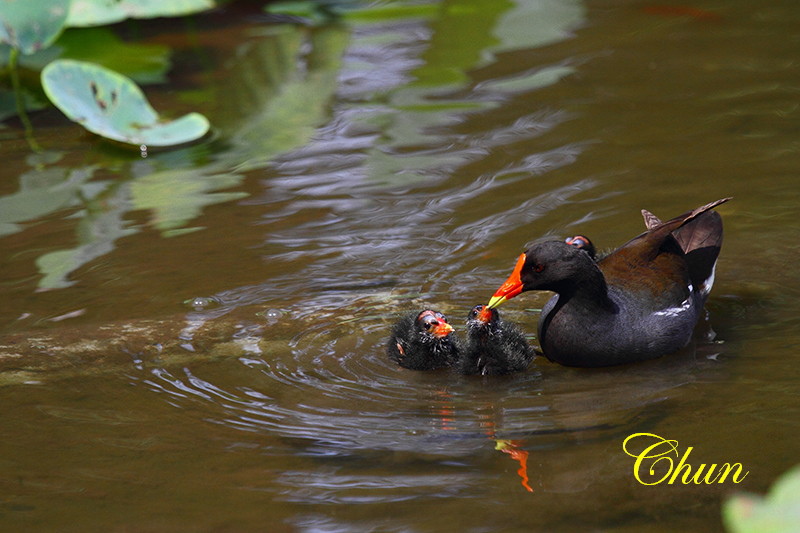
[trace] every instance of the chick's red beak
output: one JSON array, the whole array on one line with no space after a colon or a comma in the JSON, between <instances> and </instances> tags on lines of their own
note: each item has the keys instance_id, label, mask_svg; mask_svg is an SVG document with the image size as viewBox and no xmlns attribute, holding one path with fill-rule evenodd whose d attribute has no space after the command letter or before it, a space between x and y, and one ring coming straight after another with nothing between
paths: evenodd
<instances>
[{"instance_id":1,"label":"chick's red beak","mask_svg":"<svg viewBox=\"0 0 800 533\"><path fill-rule=\"evenodd\" d=\"M431 329L432 334L438 338L441 338L445 337L455 330L449 323L443 321L439 321L439 323Z\"/></svg>"},{"instance_id":2,"label":"chick's red beak","mask_svg":"<svg viewBox=\"0 0 800 533\"><path fill-rule=\"evenodd\" d=\"M478 315L478 320L484 323L490 322L492 317L493 312L488 306L484 306L481 310Z\"/></svg>"},{"instance_id":3,"label":"chick's red beak","mask_svg":"<svg viewBox=\"0 0 800 533\"><path fill-rule=\"evenodd\" d=\"M511 299L522 292L523 286L520 275L526 260L525 254L521 254L518 259L513 271L509 277L494 294L486 307L490 309L497 307L508 299Z\"/></svg>"}]
</instances>

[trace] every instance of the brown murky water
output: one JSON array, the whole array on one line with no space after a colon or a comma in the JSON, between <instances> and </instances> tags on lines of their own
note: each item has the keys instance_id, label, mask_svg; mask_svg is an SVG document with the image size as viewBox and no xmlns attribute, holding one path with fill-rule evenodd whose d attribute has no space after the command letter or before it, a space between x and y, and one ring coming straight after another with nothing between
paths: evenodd
<instances>
[{"instance_id":1,"label":"brown murky water","mask_svg":"<svg viewBox=\"0 0 800 533\"><path fill-rule=\"evenodd\" d=\"M671 5L636 2L520 1L446 1L310 29L231 10L178 31L170 24L139 27L138 40L173 47L170 90L146 89L156 107L204 112L218 128L213 138L196 146L141 158L110 147L49 111L32 117L45 154L32 154L15 124L3 131L0 191L0 488L0 518L6 530L113 531L721 531L721 502L737 489L763 493L776 477L798 462L800 348L798 245L800 126L797 21L800 11L794 2ZM382 348L395 314L427 304L442 308L456 324L502 282L526 241L545 235L589 234L600 247L614 247L642 230L641 207L665 218L729 194L736 199L721 208L727 235L708 309L714 342L702 331L697 343L681 353L644 364L601 370L568 369L538 359L522 374L489 380L407 371L390 364ZM742 483L641 485L621 442L634 432L654 433L693 448L690 464L740 462L749 473ZM545 295L530 294L508 303L505 314L532 334Z\"/></svg>"}]
</instances>

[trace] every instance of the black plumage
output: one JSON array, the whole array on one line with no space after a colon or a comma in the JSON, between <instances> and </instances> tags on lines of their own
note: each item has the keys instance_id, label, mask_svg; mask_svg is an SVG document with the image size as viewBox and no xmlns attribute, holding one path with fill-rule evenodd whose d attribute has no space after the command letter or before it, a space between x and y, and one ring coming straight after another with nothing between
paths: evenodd
<instances>
[{"instance_id":1,"label":"black plumage","mask_svg":"<svg viewBox=\"0 0 800 533\"><path fill-rule=\"evenodd\" d=\"M464 374L497 375L521 371L526 368L534 356L534 351L526 340L522 332L512 323L501 320L498 311L483 305L477 305L470 312L466 321L468 333L467 346L459 365L459 371Z\"/></svg>"},{"instance_id":2,"label":"black plumage","mask_svg":"<svg viewBox=\"0 0 800 533\"><path fill-rule=\"evenodd\" d=\"M437 311L426 309L404 316L394 326L391 335L387 343L387 350L388 356L402 367L415 370L430 370L455 366L459 360L463 350L460 342L444 315Z\"/></svg>"},{"instance_id":3,"label":"black plumage","mask_svg":"<svg viewBox=\"0 0 800 533\"><path fill-rule=\"evenodd\" d=\"M544 353L550 360L564 365L594 367L621 364L650 359L680 350L689 343L714 280L715 266L722 242L722 219L713 209L731 198L722 198L662 222L648 212L643 213L648 230L632 239L597 262L577 247L564 242L550 241L536 243L520 255L510 276L490 299L489 306L493 308L523 292L532 290L551 291L556 293L544 306L540 317L538 339Z\"/></svg>"}]
</instances>

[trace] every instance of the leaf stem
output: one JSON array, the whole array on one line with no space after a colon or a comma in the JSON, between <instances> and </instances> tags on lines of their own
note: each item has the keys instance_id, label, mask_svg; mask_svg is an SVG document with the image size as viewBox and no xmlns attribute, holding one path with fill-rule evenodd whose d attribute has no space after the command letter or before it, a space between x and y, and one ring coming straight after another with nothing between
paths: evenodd
<instances>
[{"instance_id":1,"label":"leaf stem","mask_svg":"<svg viewBox=\"0 0 800 533\"><path fill-rule=\"evenodd\" d=\"M19 49L12 46L9 57L9 70L16 101L17 112L24 128L26 140L33 151L40 152L41 148L36 141L33 135L33 128L25 108L24 98L19 77L18 65Z\"/></svg>"}]
</instances>

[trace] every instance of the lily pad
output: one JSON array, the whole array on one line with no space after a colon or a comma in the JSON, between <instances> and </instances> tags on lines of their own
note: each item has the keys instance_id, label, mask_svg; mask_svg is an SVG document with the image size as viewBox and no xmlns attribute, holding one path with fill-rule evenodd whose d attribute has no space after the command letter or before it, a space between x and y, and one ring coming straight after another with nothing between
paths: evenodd
<instances>
[{"instance_id":1,"label":"lily pad","mask_svg":"<svg viewBox=\"0 0 800 533\"><path fill-rule=\"evenodd\" d=\"M19 50L24 54L31 54L52 44L64 28L67 17L69 13L70 0L5 0L0 3L0 42L6 43Z\"/></svg>"},{"instance_id":2,"label":"lily pad","mask_svg":"<svg viewBox=\"0 0 800 533\"><path fill-rule=\"evenodd\" d=\"M42 72L42 85L47 96L66 116L94 133L110 139L135 145L160 146L172 146L189 142L204 136L209 131L209 121L200 113L191 113L172 121L163 120L150 105L140 88L127 77L94 64L72 60L58 60L49 64Z\"/></svg>"},{"instance_id":3,"label":"lily pad","mask_svg":"<svg viewBox=\"0 0 800 533\"><path fill-rule=\"evenodd\" d=\"M790 533L800 531L800 464L782 476L776 481L766 497L748 494L738 494L731 497L726 501L723 507L723 516L726 527L731 533Z\"/></svg>"},{"instance_id":4,"label":"lily pad","mask_svg":"<svg viewBox=\"0 0 800 533\"><path fill-rule=\"evenodd\" d=\"M180 16L194 13L214 8L216 3L212 0L72 0L67 26L92 26L109 24L119 22L128 18L147 18Z\"/></svg>"}]
</instances>

